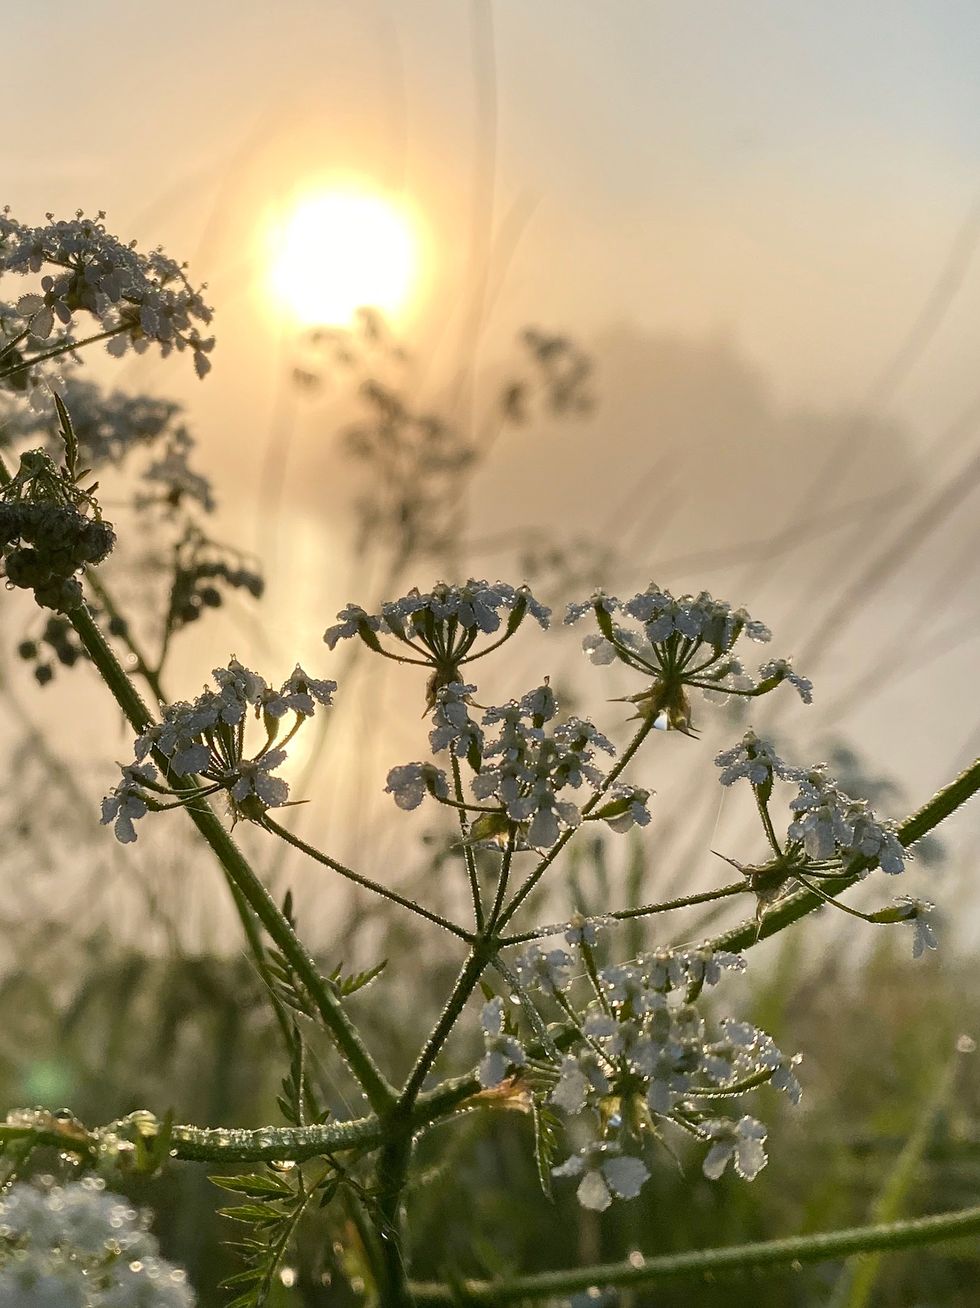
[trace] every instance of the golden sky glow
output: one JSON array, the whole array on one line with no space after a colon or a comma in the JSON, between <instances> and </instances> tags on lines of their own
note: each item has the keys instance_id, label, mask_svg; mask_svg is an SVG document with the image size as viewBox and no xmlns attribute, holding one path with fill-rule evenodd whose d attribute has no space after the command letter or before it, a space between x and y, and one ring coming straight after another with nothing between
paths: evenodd
<instances>
[{"instance_id":1,"label":"golden sky glow","mask_svg":"<svg viewBox=\"0 0 980 1308\"><path fill-rule=\"evenodd\" d=\"M278 300L299 325L348 325L359 307L371 306L381 311L389 319L394 319L405 306L416 283L419 258L418 243L414 226L408 215L386 197L364 190L326 188L305 196L271 229L269 280Z\"/></svg>"}]
</instances>

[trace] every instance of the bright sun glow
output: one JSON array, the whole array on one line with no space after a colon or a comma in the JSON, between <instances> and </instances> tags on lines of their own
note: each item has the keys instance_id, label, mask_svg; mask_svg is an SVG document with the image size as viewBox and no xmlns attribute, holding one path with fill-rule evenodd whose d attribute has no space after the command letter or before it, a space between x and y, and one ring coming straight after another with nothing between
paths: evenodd
<instances>
[{"instance_id":1,"label":"bright sun glow","mask_svg":"<svg viewBox=\"0 0 980 1308\"><path fill-rule=\"evenodd\" d=\"M403 308L413 287L418 261L417 241L411 220L391 202L378 195L348 190L329 190L302 200L272 235L271 286L282 303L301 325L348 325L359 307L374 307L391 319Z\"/></svg>"}]
</instances>

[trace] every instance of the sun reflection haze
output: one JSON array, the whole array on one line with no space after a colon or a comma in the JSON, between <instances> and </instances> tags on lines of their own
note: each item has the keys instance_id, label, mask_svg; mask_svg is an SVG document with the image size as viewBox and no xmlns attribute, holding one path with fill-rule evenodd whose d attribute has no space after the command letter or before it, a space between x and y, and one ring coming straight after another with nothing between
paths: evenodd
<instances>
[{"instance_id":1,"label":"sun reflection haze","mask_svg":"<svg viewBox=\"0 0 980 1308\"><path fill-rule=\"evenodd\" d=\"M404 309L417 281L419 246L414 221L396 202L363 188L324 188L303 196L270 229L269 281L277 299L300 326L345 326L351 323L358 308L371 306L393 320Z\"/></svg>"}]
</instances>

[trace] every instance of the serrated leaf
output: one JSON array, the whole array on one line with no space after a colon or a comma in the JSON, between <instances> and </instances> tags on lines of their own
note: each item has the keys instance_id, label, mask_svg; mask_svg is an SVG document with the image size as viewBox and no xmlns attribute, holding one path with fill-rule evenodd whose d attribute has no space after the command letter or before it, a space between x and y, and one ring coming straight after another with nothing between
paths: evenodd
<instances>
[{"instance_id":1,"label":"serrated leaf","mask_svg":"<svg viewBox=\"0 0 980 1308\"><path fill-rule=\"evenodd\" d=\"M364 988L387 968L388 960L384 959L380 963L369 969L345 978L338 976L335 982L342 997L347 997Z\"/></svg>"},{"instance_id":2,"label":"serrated leaf","mask_svg":"<svg viewBox=\"0 0 980 1308\"><path fill-rule=\"evenodd\" d=\"M220 1216L236 1221L259 1226L267 1226L279 1224L286 1215L270 1202L268 1205L247 1204L217 1209Z\"/></svg>"},{"instance_id":3,"label":"serrated leaf","mask_svg":"<svg viewBox=\"0 0 980 1308\"><path fill-rule=\"evenodd\" d=\"M75 479L78 454L78 441L66 406L57 391L52 391L61 427L61 434L65 444L66 452L66 467L73 480Z\"/></svg>"},{"instance_id":4,"label":"serrated leaf","mask_svg":"<svg viewBox=\"0 0 980 1308\"><path fill-rule=\"evenodd\" d=\"M552 1199L551 1171L558 1143L558 1121L545 1104L536 1097L532 1097L532 1119L534 1134L534 1151L539 1181L543 1192L548 1199Z\"/></svg>"},{"instance_id":5,"label":"serrated leaf","mask_svg":"<svg viewBox=\"0 0 980 1308\"><path fill-rule=\"evenodd\" d=\"M229 1302L226 1308L255 1308L258 1301L253 1293L248 1291L233 1300Z\"/></svg>"},{"instance_id":6,"label":"serrated leaf","mask_svg":"<svg viewBox=\"0 0 980 1308\"><path fill-rule=\"evenodd\" d=\"M268 1195L288 1196L293 1194L292 1187L281 1178L272 1174L251 1174L246 1175L222 1177L212 1176L208 1178L216 1185L227 1190L253 1197Z\"/></svg>"},{"instance_id":7,"label":"serrated leaf","mask_svg":"<svg viewBox=\"0 0 980 1308\"><path fill-rule=\"evenodd\" d=\"M219 1289L230 1289L255 1283L263 1279L265 1272L263 1268L250 1268L233 1275L220 1282Z\"/></svg>"}]
</instances>

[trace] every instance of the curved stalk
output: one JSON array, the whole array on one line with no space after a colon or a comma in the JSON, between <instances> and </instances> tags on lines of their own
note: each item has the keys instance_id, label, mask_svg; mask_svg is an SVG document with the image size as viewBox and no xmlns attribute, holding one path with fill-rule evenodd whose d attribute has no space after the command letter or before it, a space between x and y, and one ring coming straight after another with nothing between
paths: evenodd
<instances>
[{"instance_id":1,"label":"curved stalk","mask_svg":"<svg viewBox=\"0 0 980 1308\"><path fill-rule=\"evenodd\" d=\"M634 1266L634 1262L598 1265L574 1270L544 1273L494 1282L466 1281L458 1287L416 1283L412 1288L418 1308L462 1302L494 1308L503 1304L560 1297L597 1287L644 1287L680 1279L714 1280L730 1275L804 1263L818 1263L873 1251L892 1251L975 1235L980 1229L980 1205L963 1210L946 1212L912 1220L850 1228L785 1239L650 1258Z\"/></svg>"}]
</instances>

